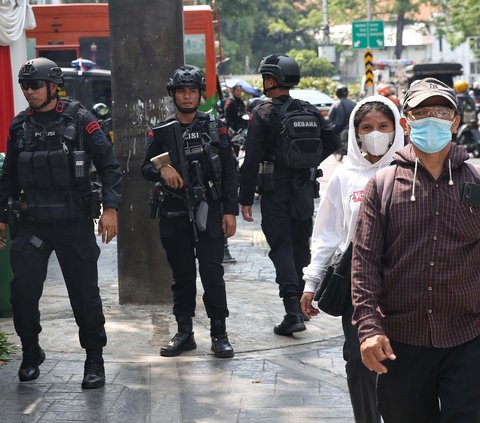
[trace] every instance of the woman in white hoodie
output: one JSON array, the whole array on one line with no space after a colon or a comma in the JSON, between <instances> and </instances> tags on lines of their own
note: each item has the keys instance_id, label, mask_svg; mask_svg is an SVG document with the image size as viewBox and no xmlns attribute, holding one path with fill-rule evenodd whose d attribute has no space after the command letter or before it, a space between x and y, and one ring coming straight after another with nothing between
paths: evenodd
<instances>
[{"instance_id":1,"label":"woman in white hoodie","mask_svg":"<svg viewBox=\"0 0 480 423\"><path fill-rule=\"evenodd\" d=\"M345 162L334 170L319 205L312 237L312 257L310 265L304 269L305 288L300 302L304 314L313 317L320 311L312 305L314 293L324 274L333 256L346 250L352 239L365 185L377 170L390 164L394 153L404 145L404 133L400 123L400 116L396 105L384 96L375 95L364 99L356 105L351 114L349 122L348 150ZM353 310L351 303L341 318L345 337L343 352L350 395L356 423L375 423L381 421L376 405L376 395L375 391L376 375L365 367L361 361L357 331L351 322Z\"/></svg>"}]
</instances>

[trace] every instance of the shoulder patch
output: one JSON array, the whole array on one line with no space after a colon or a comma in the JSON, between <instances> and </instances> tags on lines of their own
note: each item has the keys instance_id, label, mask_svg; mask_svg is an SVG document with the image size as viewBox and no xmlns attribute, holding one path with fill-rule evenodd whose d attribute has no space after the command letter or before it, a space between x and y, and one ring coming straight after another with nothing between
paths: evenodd
<instances>
[{"instance_id":1,"label":"shoulder patch","mask_svg":"<svg viewBox=\"0 0 480 423\"><path fill-rule=\"evenodd\" d=\"M90 135L94 132L101 129L100 124L99 125L98 121L93 121L84 127L86 128L84 128L89 135Z\"/></svg>"},{"instance_id":2,"label":"shoulder patch","mask_svg":"<svg viewBox=\"0 0 480 423\"><path fill-rule=\"evenodd\" d=\"M103 145L106 141L106 137L103 131L97 131L92 134L92 138L95 144L98 145Z\"/></svg>"},{"instance_id":3,"label":"shoulder patch","mask_svg":"<svg viewBox=\"0 0 480 423\"><path fill-rule=\"evenodd\" d=\"M63 113L63 112L65 108L65 103L61 100L57 102L56 111L58 113Z\"/></svg>"}]
</instances>

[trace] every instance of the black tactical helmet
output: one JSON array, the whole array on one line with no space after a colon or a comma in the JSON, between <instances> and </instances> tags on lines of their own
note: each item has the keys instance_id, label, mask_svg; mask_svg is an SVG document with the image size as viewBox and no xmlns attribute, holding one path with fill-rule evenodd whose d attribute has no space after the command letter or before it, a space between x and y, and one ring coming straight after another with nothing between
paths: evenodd
<instances>
[{"instance_id":1,"label":"black tactical helmet","mask_svg":"<svg viewBox=\"0 0 480 423\"><path fill-rule=\"evenodd\" d=\"M205 78L201 72L195 68L191 66L182 66L174 71L170 76L168 80L166 88L169 93L180 87L197 87L201 92L205 90L206 86Z\"/></svg>"},{"instance_id":2,"label":"black tactical helmet","mask_svg":"<svg viewBox=\"0 0 480 423\"><path fill-rule=\"evenodd\" d=\"M280 87L291 88L298 84L300 80L300 70L296 61L287 55L279 54L271 54L271 55L264 57L261 62L259 68L259 72L263 75L269 75L275 78Z\"/></svg>"},{"instance_id":3,"label":"black tactical helmet","mask_svg":"<svg viewBox=\"0 0 480 423\"><path fill-rule=\"evenodd\" d=\"M338 85L336 89L335 93L338 98L343 98L348 96L348 90L347 86L343 85Z\"/></svg>"},{"instance_id":4,"label":"black tactical helmet","mask_svg":"<svg viewBox=\"0 0 480 423\"><path fill-rule=\"evenodd\" d=\"M256 106L264 102L265 101L263 98L257 97L253 97L255 98L252 98L248 101L247 110L250 114Z\"/></svg>"},{"instance_id":5,"label":"black tactical helmet","mask_svg":"<svg viewBox=\"0 0 480 423\"><path fill-rule=\"evenodd\" d=\"M43 80L50 81L60 86L64 84L63 73L61 69L56 63L49 59L41 57L27 61L21 68L18 75L18 82L25 80Z\"/></svg>"}]
</instances>

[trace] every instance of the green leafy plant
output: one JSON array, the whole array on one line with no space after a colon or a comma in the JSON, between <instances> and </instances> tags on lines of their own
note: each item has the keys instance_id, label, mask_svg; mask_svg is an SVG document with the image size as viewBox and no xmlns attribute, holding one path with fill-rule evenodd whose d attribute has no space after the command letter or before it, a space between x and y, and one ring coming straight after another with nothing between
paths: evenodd
<instances>
[{"instance_id":1,"label":"green leafy plant","mask_svg":"<svg viewBox=\"0 0 480 423\"><path fill-rule=\"evenodd\" d=\"M8 361L10 358L11 354L13 354L17 349L17 347L8 341L8 339L5 333L0 330L0 365L2 361Z\"/></svg>"}]
</instances>

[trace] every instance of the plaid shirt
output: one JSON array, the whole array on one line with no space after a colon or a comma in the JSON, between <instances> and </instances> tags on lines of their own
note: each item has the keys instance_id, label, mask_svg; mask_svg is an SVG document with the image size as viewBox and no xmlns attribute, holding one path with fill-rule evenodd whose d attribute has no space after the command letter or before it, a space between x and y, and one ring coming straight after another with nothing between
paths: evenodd
<instances>
[{"instance_id":1,"label":"plaid shirt","mask_svg":"<svg viewBox=\"0 0 480 423\"><path fill-rule=\"evenodd\" d=\"M366 187L356 226L352 264L352 296L354 308L353 322L358 328L360 342L373 335L384 334L393 340L416 346L451 347L467 342L480 334L480 206L467 206L461 202L461 193L464 182L476 182L473 170L463 162L469 157L463 148L453 145L445 163L444 171L436 181L419 162L417 174L414 181L415 154L409 144L393 156L398 165L393 189L386 238L383 232L384 216L380 216L380 204L375 177L370 180ZM453 185L449 185L449 162L451 167ZM411 201L413 184L415 184L415 201Z\"/></svg>"}]
</instances>

